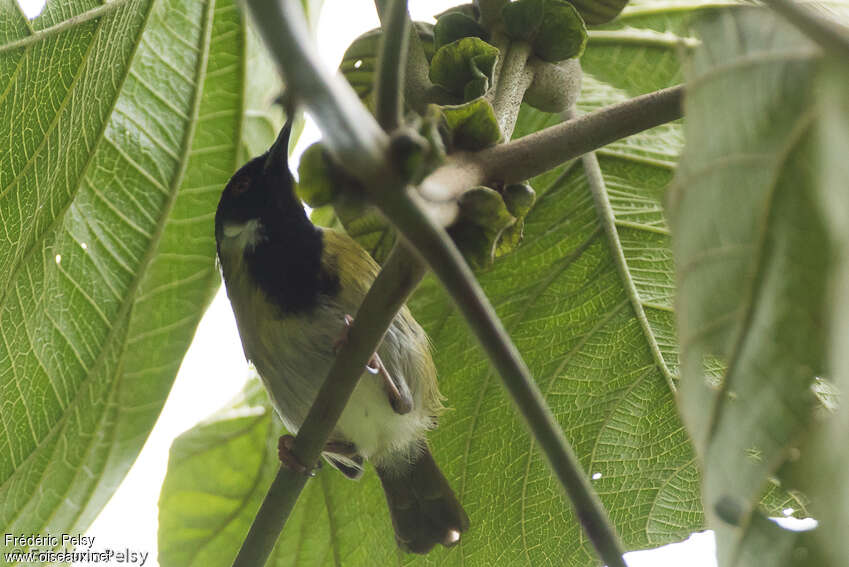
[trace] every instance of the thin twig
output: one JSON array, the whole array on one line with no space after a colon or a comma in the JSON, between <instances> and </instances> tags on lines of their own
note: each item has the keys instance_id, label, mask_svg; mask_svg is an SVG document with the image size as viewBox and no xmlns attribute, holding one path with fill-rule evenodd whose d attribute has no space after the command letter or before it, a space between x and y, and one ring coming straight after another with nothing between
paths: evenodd
<instances>
[{"instance_id":1,"label":"thin twig","mask_svg":"<svg viewBox=\"0 0 849 567\"><path fill-rule=\"evenodd\" d=\"M376 88L376 118L381 127L389 134L397 129L402 119L404 95L403 88L408 48L408 39L411 26L407 19L407 0L389 0L386 10L379 10L383 29L378 65Z\"/></svg>"},{"instance_id":2,"label":"thin twig","mask_svg":"<svg viewBox=\"0 0 849 567\"><path fill-rule=\"evenodd\" d=\"M280 467L253 521L249 531L233 563L233 567L261 567L265 565L298 497L306 484L307 476L303 474L299 474L285 467Z\"/></svg>"},{"instance_id":3,"label":"thin twig","mask_svg":"<svg viewBox=\"0 0 849 567\"><path fill-rule=\"evenodd\" d=\"M803 6L792 0L764 0L771 8L795 26L810 39L826 50L838 54L849 61L849 27L823 17L807 6Z\"/></svg>"},{"instance_id":4,"label":"thin twig","mask_svg":"<svg viewBox=\"0 0 849 567\"><path fill-rule=\"evenodd\" d=\"M400 242L388 256L380 273L363 301L348 332L347 340L340 349L329 372L295 439L293 452L300 462L311 469L316 465L321 453L364 369L395 315L421 280L426 270L418 255L412 253ZM261 567L265 564L307 480L306 476L281 466L268 491L232 567Z\"/></svg>"}]
</instances>

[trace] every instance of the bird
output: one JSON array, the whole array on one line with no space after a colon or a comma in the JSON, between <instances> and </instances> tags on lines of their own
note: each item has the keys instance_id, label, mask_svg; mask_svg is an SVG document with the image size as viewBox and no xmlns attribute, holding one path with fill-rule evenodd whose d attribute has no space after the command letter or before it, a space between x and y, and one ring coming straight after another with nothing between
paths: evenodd
<instances>
[{"instance_id":1,"label":"bird","mask_svg":"<svg viewBox=\"0 0 849 567\"><path fill-rule=\"evenodd\" d=\"M224 188L215 214L215 233L219 266L235 318L246 358L254 365L282 422L290 434L282 436L278 446L281 463L304 474L311 474L291 453L293 436L302 424L330 368L358 308L380 268L373 258L346 233L313 225L296 194L294 180L288 165L288 145L292 124L289 119L268 151L248 161L235 173ZM431 454L425 435L434 428L443 406L428 337L405 305L398 312L356 386L322 453L327 462L351 480L361 478L366 460L373 465L384 489L397 544L403 551L425 554L438 544L452 547L469 528L469 518Z\"/></svg>"}]
</instances>

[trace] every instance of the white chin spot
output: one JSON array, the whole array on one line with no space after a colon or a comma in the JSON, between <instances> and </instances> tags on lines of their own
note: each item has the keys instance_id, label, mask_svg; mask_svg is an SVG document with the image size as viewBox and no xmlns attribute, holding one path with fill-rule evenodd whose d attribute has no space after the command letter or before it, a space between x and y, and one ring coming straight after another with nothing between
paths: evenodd
<instances>
[{"instance_id":1,"label":"white chin spot","mask_svg":"<svg viewBox=\"0 0 849 567\"><path fill-rule=\"evenodd\" d=\"M224 225L223 230L225 237L232 238L238 237L241 234L248 228L249 221L248 223L229 223Z\"/></svg>"},{"instance_id":2,"label":"white chin spot","mask_svg":"<svg viewBox=\"0 0 849 567\"><path fill-rule=\"evenodd\" d=\"M243 249L253 248L264 239L262 235L262 226L259 219L252 219L243 223L224 223L223 230L224 237L230 240L234 246Z\"/></svg>"},{"instance_id":3,"label":"white chin spot","mask_svg":"<svg viewBox=\"0 0 849 567\"><path fill-rule=\"evenodd\" d=\"M459 541L460 537L460 532L453 530L449 530L445 538L446 544L453 544Z\"/></svg>"}]
</instances>

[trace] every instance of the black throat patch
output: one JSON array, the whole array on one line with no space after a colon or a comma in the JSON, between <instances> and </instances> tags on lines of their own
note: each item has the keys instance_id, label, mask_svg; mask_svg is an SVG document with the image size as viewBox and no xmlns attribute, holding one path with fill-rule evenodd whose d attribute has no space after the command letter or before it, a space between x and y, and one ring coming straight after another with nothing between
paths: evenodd
<instances>
[{"instance_id":1,"label":"black throat patch","mask_svg":"<svg viewBox=\"0 0 849 567\"><path fill-rule=\"evenodd\" d=\"M279 310L281 315L287 315L308 312L317 306L320 296L334 296L339 292L339 276L323 268L321 258L324 251L324 241L322 231L311 224L301 208L300 215L269 215L273 218L261 218L264 238L251 250L245 250L245 262L258 286Z\"/></svg>"}]
</instances>

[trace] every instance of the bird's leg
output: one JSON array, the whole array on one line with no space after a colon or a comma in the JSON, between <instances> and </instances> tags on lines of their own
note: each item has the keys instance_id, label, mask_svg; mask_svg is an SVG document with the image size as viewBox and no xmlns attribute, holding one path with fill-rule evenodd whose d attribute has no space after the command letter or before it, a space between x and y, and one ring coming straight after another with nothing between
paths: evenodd
<instances>
[{"instance_id":1,"label":"bird's leg","mask_svg":"<svg viewBox=\"0 0 849 567\"><path fill-rule=\"evenodd\" d=\"M375 351L367 364L366 369L373 374L379 374L382 378L389 402L395 412L401 416L412 410L412 397L407 387L399 388L385 367L377 352ZM344 316L345 326L339 338L334 344L334 350L338 350L347 340L349 330L354 318L347 314Z\"/></svg>"}]
</instances>

